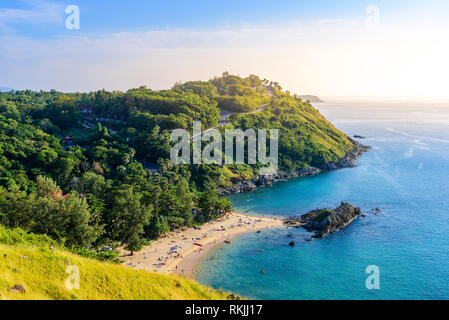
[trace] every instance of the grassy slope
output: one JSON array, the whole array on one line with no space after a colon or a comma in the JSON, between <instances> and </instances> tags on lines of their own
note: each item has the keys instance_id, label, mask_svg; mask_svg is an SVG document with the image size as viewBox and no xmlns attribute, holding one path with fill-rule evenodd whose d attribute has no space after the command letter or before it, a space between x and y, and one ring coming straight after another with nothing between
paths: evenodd
<instances>
[{"instance_id":1,"label":"grassy slope","mask_svg":"<svg viewBox=\"0 0 449 320\"><path fill-rule=\"evenodd\" d=\"M285 96L277 100L272 100L271 104L262 112L242 115L237 114L231 117L230 127L246 129L249 128L270 128L279 129L279 152L281 169L288 171L292 169L284 166L283 160L288 159L294 162L298 162L294 165L301 167L305 165L314 165L310 159L312 150L318 150L324 153L324 163L336 162L345 156L353 147L353 145L346 135L325 118L320 112L307 102L298 102L291 97ZM310 145L305 149L304 145ZM304 158L301 162L297 160Z\"/></svg>"},{"instance_id":2,"label":"grassy slope","mask_svg":"<svg viewBox=\"0 0 449 320\"><path fill-rule=\"evenodd\" d=\"M317 142L319 145L333 153L337 157L332 161L337 161L348 153L353 146L352 144L343 132L338 129L319 112L311 106L309 106L303 110L301 117L304 122L308 124L312 140Z\"/></svg>"},{"instance_id":3,"label":"grassy slope","mask_svg":"<svg viewBox=\"0 0 449 320\"><path fill-rule=\"evenodd\" d=\"M51 248L53 242L44 236L28 235L19 230L8 230L0 226L0 299L101 299L114 300L127 299L131 300L140 299L226 299L226 295L187 279L173 276L161 275L144 271L139 271L117 265L102 262L82 257L58 248ZM68 265L76 265L80 271L80 290L68 290L64 284L68 276L65 271ZM15 285L23 285L27 293L13 292L9 289Z\"/></svg>"}]
</instances>

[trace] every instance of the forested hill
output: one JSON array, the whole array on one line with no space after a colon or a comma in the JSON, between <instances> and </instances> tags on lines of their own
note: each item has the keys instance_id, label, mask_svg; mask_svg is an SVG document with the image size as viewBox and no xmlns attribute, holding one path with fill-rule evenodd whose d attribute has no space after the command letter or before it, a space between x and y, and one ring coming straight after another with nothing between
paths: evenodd
<instances>
[{"instance_id":1,"label":"forested hill","mask_svg":"<svg viewBox=\"0 0 449 320\"><path fill-rule=\"evenodd\" d=\"M245 78L226 73L209 81L196 81L175 84L172 89L157 91L142 87L122 92L61 93L53 90L49 92L17 91L0 93L0 224L9 227L20 227L30 232L46 234L68 246L96 249L106 246L115 247L123 243L131 251L139 250L149 239L157 238L170 230L201 224L233 208L228 201L218 197L217 188L250 178L258 173L260 165L192 165L174 166L170 161L170 130L180 128L191 128L194 120L201 120L204 129L216 126L220 123L220 114L232 114L222 128L275 128L280 130L279 144L280 170L295 170L309 166L319 166L342 158L352 147L352 143L308 102L304 102L300 97L283 91L279 84L253 75Z\"/></svg>"}]
</instances>

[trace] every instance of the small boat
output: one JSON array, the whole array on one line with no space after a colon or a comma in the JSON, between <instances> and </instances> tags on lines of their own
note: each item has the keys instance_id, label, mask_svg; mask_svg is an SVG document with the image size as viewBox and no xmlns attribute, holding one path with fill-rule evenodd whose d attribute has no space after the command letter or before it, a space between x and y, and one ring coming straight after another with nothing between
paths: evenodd
<instances>
[{"instance_id":1,"label":"small boat","mask_svg":"<svg viewBox=\"0 0 449 320\"><path fill-rule=\"evenodd\" d=\"M199 243L194 243L194 245L202 247L203 245Z\"/></svg>"},{"instance_id":2,"label":"small boat","mask_svg":"<svg viewBox=\"0 0 449 320\"><path fill-rule=\"evenodd\" d=\"M231 244L231 240L224 240L225 243L230 244Z\"/></svg>"}]
</instances>

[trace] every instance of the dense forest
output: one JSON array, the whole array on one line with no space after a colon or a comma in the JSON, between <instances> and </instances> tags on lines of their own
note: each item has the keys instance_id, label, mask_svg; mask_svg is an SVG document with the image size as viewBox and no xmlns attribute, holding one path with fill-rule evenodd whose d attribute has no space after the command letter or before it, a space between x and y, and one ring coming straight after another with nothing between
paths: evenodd
<instances>
[{"instance_id":1,"label":"dense forest","mask_svg":"<svg viewBox=\"0 0 449 320\"><path fill-rule=\"evenodd\" d=\"M180 128L191 129L194 120L200 120L205 130L220 124L220 113L233 114L219 129L234 128L279 128L279 147L280 169L293 170L309 166L317 166L340 159L351 149L352 145L345 135L328 122L309 102L282 90L279 84L251 75L247 79L226 73L209 81L196 81L175 84L172 89L156 91L143 87L122 92L101 91L86 93L15 91L0 93L0 224L10 228L20 227L30 232L47 235L69 247L95 251L124 244L131 253L141 249L148 240L156 238L171 230L198 225L232 210L232 204L227 200L219 197L219 189L230 185L232 181L249 179L258 174L259 165L173 165L170 161L170 130Z\"/></svg>"}]
</instances>

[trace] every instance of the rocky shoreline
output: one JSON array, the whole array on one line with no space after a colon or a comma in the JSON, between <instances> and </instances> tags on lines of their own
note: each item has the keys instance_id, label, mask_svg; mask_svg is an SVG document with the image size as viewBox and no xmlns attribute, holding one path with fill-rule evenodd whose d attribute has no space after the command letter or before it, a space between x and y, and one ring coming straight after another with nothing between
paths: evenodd
<instances>
[{"instance_id":1,"label":"rocky shoreline","mask_svg":"<svg viewBox=\"0 0 449 320\"><path fill-rule=\"evenodd\" d=\"M221 195L228 195L238 193L244 193L253 191L259 188L272 186L273 182L284 181L291 178L310 176L316 175L320 173L345 168L356 167L356 162L361 155L372 148L363 144L348 137L348 138L354 145L353 149L347 153L344 157L337 162L331 162L320 167L319 168L315 167L302 168L293 172L279 171L277 174L269 176L257 176L254 178L236 183L229 187L221 189Z\"/></svg>"},{"instance_id":2,"label":"rocky shoreline","mask_svg":"<svg viewBox=\"0 0 449 320\"><path fill-rule=\"evenodd\" d=\"M309 232L314 232L313 238L324 238L329 234L334 233L344 228L362 215L361 209L350 204L342 202L340 206L335 209L323 209L313 210L299 217L288 218L284 220L284 224L289 227L293 227L297 228L301 227L305 229Z\"/></svg>"}]
</instances>

